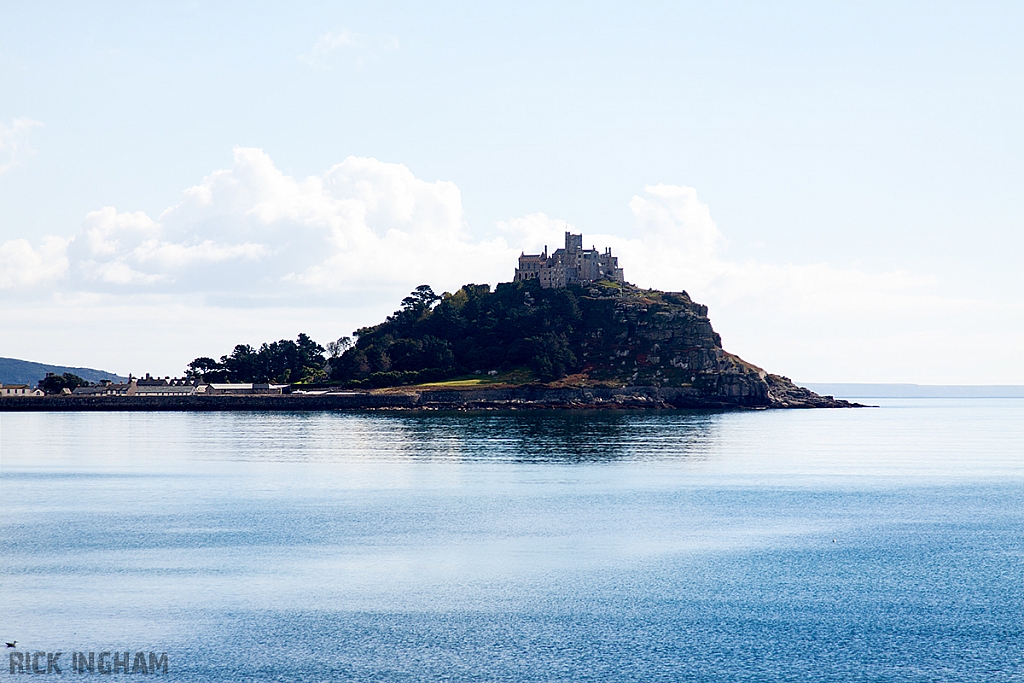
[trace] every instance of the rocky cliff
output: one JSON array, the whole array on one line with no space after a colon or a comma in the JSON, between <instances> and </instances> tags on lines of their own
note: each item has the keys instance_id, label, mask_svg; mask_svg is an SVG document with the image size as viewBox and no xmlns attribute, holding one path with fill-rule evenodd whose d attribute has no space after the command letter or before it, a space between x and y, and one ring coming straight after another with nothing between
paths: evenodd
<instances>
[{"instance_id":1,"label":"rocky cliff","mask_svg":"<svg viewBox=\"0 0 1024 683\"><path fill-rule=\"evenodd\" d=\"M666 292L640 289L630 285L617 286L609 285L587 287L578 298L583 320L579 344L584 363L584 375L592 381L674 389L674 402L694 403L703 400L710 404L756 407L844 407L852 404L819 395L795 385L787 378L770 374L723 349L719 335L713 331L706 306L693 302L685 292Z\"/></svg>"}]
</instances>

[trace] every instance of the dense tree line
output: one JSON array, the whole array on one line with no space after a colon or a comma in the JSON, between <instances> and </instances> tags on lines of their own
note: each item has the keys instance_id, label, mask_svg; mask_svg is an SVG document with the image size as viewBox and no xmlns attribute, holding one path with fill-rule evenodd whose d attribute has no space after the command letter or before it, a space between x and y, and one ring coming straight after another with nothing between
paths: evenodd
<instances>
[{"instance_id":1,"label":"dense tree line","mask_svg":"<svg viewBox=\"0 0 1024 683\"><path fill-rule=\"evenodd\" d=\"M529 369L538 380L550 381L580 370L580 360L574 350L583 318L579 305L581 292L576 289L542 289L536 281L499 284L493 292L488 285L467 284L454 293L435 294L429 285L421 285L402 301L401 308L377 325L356 330L354 342L346 336L323 347L302 333L295 341L283 340L259 346L237 345L232 352L216 360L204 356L191 361L186 374L190 379L207 382L310 383L378 387L439 380L477 372Z\"/></svg>"},{"instance_id":2,"label":"dense tree line","mask_svg":"<svg viewBox=\"0 0 1024 683\"><path fill-rule=\"evenodd\" d=\"M324 355L326 349L301 332L296 341L286 340L262 344L258 349L246 344L236 345L232 352L217 360L207 357L198 357L190 363L186 372L188 378L205 382L276 383L320 382L327 379L327 360Z\"/></svg>"},{"instance_id":3,"label":"dense tree line","mask_svg":"<svg viewBox=\"0 0 1024 683\"><path fill-rule=\"evenodd\" d=\"M500 283L493 293L488 285L466 285L453 294L436 295L428 285L422 285L403 300L401 308L379 325L356 330L356 343L330 364L330 379L347 384L379 386L436 380L473 372L529 368L539 380L551 381L579 369L579 360L573 350L573 339L582 321L578 293L573 289L542 289L536 281L519 283Z\"/></svg>"}]
</instances>

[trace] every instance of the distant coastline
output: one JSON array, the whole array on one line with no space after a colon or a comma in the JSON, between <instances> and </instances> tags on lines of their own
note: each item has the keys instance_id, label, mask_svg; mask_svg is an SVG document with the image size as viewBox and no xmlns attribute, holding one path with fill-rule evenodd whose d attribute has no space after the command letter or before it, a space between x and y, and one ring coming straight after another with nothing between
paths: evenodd
<instances>
[{"instance_id":1,"label":"distant coastline","mask_svg":"<svg viewBox=\"0 0 1024 683\"><path fill-rule=\"evenodd\" d=\"M799 382L799 384L819 394L849 399L854 398L1024 398L1024 385L923 385L903 383L831 383Z\"/></svg>"},{"instance_id":2,"label":"distant coastline","mask_svg":"<svg viewBox=\"0 0 1024 683\"><path fill-rule=\"evenodd\" d=\"M49 373L57 374L70 373L90 382L99 382L105 380L119 383L128 379L111 372L90 368L55 365L4 357L0 357L0 384L26 384L34 387Z\"/></svg>"}]
</instances>

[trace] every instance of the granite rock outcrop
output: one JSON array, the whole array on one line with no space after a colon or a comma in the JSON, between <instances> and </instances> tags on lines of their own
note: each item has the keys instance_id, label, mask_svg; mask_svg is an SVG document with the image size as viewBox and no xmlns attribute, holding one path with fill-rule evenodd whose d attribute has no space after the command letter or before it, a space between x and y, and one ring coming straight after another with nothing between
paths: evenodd
<instances>
[{"instance_id":1,"label":"granite rock outcrop","mask_svg":"<svg viewBox=\"0 0 1024 683\"><path fill-rule=\"evenodd\" d=\"M662 388L670 403L692 405L704 402L710 405L729 405L749 407L844 407L852 404L816 394L793 384L788 378L771 374L723 349L720 336L713 330L706 306L693 302L687 293L646 290L627 285L590 286L578 299L584 323L578 343L585 367L584 374L592 381Z\"/></svg>"}]
</instances>

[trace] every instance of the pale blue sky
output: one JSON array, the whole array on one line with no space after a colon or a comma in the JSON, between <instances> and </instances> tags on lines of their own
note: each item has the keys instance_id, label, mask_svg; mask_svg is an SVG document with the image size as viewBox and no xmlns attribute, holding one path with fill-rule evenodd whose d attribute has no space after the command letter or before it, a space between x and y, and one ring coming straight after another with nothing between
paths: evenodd
<instances>
[{"instance_id":1,"label":"pale blue sky","mask_svg":"<svg viewBox=\"0 0 1024 683\"><path fill-rule=\"evenodd\" d=\"M0 123L8 133L0 177L0 241L76 235L89 212L108 206L157 218L214 170L232 168L234 146L259 148L289 177L318 176L350 155L405 165L418 180L453 182L461 193L464 225L472 241L499 236L498 223L541 212L591 234L636 237L632 197L658 183L694 187L726 240L721 252L733 263L820 264L872 274L899 271L934 280L935 289L993 305L1012 320L996 343L1019 349L1024 236L1024 4L1018 2L704 3L216 3L0 3ZM751 361L793 363L798 369L768 368L810 380L992 381L1001 375L994 364L960 376L920 370L883 378L849 365L833 376L834 358L805 366L756 343L740 352L768 355ZM40 360L90 362L56 345ZM9 308L26 301L24 290L0 292ZM28 341L8 338L9 355L17 355ZM724 323L739 336L741 321L725 312ZM1016 363L1011 380L1024 382L1024 365ZM946 334L935 316L929 334ZM174 305L204 307L209 303L175 300ZM948 350L967 354L975 341Z\"/></svg>"}]
</instances>

